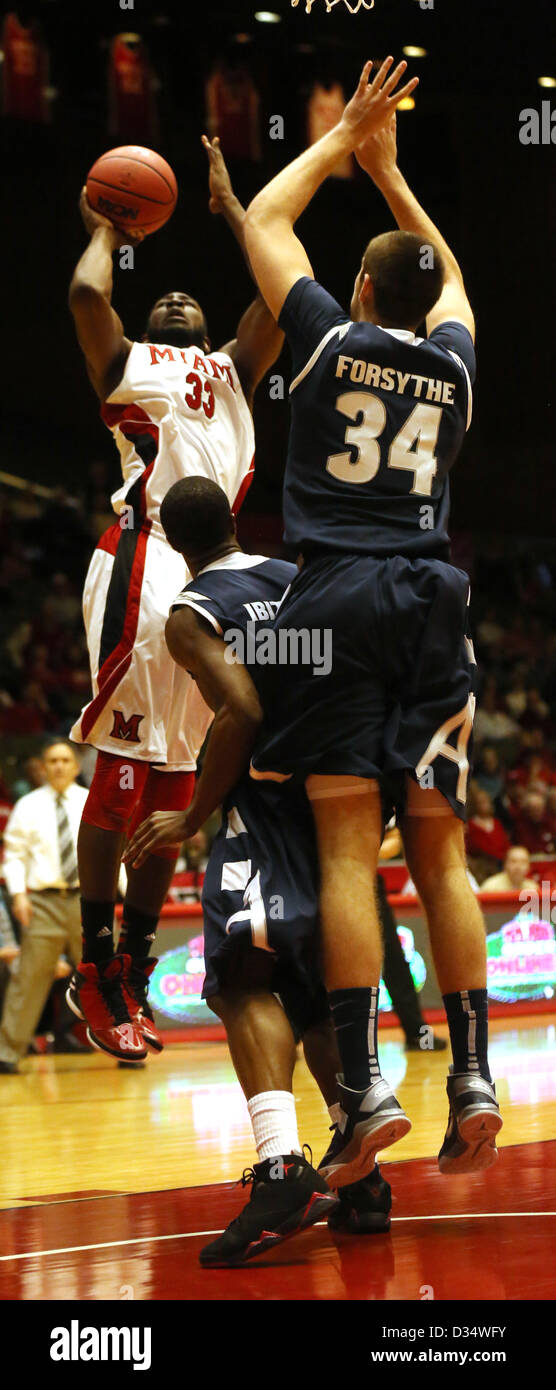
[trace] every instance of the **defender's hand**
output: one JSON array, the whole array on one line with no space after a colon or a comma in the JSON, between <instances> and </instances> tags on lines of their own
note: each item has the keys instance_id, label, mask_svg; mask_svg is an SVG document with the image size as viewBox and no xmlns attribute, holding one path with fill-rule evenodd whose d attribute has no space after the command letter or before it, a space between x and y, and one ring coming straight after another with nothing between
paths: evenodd
<instances>
[{"instance_id":1,"label":"defender's hand","mask_svg":"<svg viewBox=\"0 0 556 1390\"><path fill-rule=\"evenodd\" d=\"M202 143L207 153L209 161L209 190L210 194L209 209L214 214L222 213L225 202L229 199L234 197L231 181L223 155L221 151L219 138L217 136L211 141L203 134Z\"/></svg>"},{"instance_id":2,"label":"defender's hand","mask_svg":"<svg viewBox=\"0 0 556 1390\"><path fill-rule=\"evenodd\" d=\"M130 840L123 856L123 862L138 869L155 849L167 845L180 845L192 833L187 824L187 812L159 811L153 813L141 823Z\"/></svg>"},{"instance_id":3,"label":"defender's hand","mask_svg":"<svg viewBox=\"0 0 556 1390\"><path fill-rule=\"evenodd\" d=\"M353 150L387 121L401 99L411 94L418 84L419 78L413 78L402 87L397 86L407 69L407 63L403 60L390 72L394 59L390 55L382 64L372 83L368 83L372 68L372 60L365 63L357 89L344 111L340 124L351 136Z\"/></svg>"},{"instance_id":4,"label":"defender's hand","mask_svg":"<svg viewBox=\"0 0 556 1390\"><path fill-rule=\"evenodd\" d=\"M397 165L396 112L393 111L383 126L378 130L368 135L355 150L356 158L362 169L375 181L382 175L395 169Z\"/></svg>"}]
</instances>

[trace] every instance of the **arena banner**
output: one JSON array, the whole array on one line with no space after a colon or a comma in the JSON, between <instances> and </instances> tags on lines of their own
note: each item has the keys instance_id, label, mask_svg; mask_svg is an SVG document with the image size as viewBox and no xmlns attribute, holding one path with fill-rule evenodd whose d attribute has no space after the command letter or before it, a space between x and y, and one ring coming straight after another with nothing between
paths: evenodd
<instances>
[{"instance_id":1,"label":"arena banner","mask_svg":"<svg viewBox=\"0 0 556 1390\"><path fill-rule=\"evenodd\" d=\"M506 894L483 900L487 931L487 970L488 992L491 1005L510 1014L516 1006L530 1005L533 1013L541 1006L547 1007L556 994L556 934L553 923L522 909L515 895ZM196 905L175 905L164 910L157 944L158 964L151 979L149 998L158 1025L162 1030L214 1028L217 1020L201 998L204 972L202 922L202 909ZM425 921L419 900L395 894L391 899L402 945L424 1012L442 1010L442 1002L435 975ZM392 1010L392 1004L385 986L381 981L379 1003L384 1023Z\"/></svg>"}]
</instances>

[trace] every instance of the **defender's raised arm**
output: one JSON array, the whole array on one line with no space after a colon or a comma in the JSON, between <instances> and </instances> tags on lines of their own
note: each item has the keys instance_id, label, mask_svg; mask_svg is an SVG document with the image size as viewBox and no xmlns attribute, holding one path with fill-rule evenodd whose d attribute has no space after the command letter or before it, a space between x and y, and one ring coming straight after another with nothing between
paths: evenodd
<instances>
[{"instance_id":1,"label":"defender's raised arm","mask_svg":"<svg viewBox=\"0 0 556 1390\"><path fill-rule=\"evenodd\" d=\"M336 126L277 175L254 199L247 210L245 232L246 247L259 288L274 316L278 318L285 299L296 280L303 276L313 277L312 269L303 245L293 232L293 226L327 176L332 173L337 164L369 134L385 122L399 101L416 87L419 78L413 78L401 88L397 86L408 65L401 61L388 77L394 59L388 57L370 85L369 80L372 65L370 61L365 64L355 93Z\"/></svg>"},{"instance_id":2,"label":"defender's raised arm","mask_svg":"<svg viewBox=\"0 0 556 1390\"><path fill-rule=\"evenodd\" d=\"M226 344L222 350L229 353L235 364L247 402L251 404L255 389L277 358L283 345L284 337L263 298L259 293L243 315L239 323L235 339ZM201 139L209 160L209 187L210 195L209 208L212 213L222 215L239 243L251 276L255 279L246 248L244 230L246 212L233 189L218 137L210 141L205 134Z\"/></svg>"},{"instance_id":3,"label":"defender's raised arm","mask_svg":"<svg viewBox=\"0 0 556 1390\"><path fill-rule=\"evenodd\" d=\"M442 323L455 320L464 323L474 340L475 327L474 318L465 288L462 272L456 258L434 223L421 206L406 182L397 164L396 114L394 111L385 125L367 137L355 151L358 162L373 180L382 193L392 212L400 229L422 236L424 244L432 244L440 253L445 271L443 288L439 298L427 317L426 326L429 334Z\"/></svg>"}]
</instances>

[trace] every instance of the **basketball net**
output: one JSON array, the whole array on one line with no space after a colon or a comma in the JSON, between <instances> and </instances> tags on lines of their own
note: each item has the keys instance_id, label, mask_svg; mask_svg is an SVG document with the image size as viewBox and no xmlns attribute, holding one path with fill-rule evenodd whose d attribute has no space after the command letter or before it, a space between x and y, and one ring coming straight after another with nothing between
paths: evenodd
<instances>
[{"instance_id":1,"label":"basketball net","mask_svg":"<svg viewBox=\"0 0 556 1390\"><path fill-rule=\"evenodd\" d=\"M366 10L371 10L374 6L375 0L354 0L353 4L348 0L342 0L351 14L357 14L362 6ZM330 13L334 6L341 2L341 0L325 0L327 13ZM316 0L306 0L305 7L306 13L310 14L313 5ZM291 0L291 5L295 8L299 4L299 0Z\"/></svg>"}]
</instances>

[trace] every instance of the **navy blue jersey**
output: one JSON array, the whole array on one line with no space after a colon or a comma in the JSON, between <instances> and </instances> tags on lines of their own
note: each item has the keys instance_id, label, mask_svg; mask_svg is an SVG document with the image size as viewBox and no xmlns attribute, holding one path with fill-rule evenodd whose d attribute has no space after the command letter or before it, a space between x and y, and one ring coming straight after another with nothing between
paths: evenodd
<instances>
[{"instance_id":1,"label":"navy blue jersey","mask_svg":"<svg viewBox=\"0 0 556 1390\"><path fill-rule=\"evenodd\" d=\"M318 968L316 938L318 871L312 816L303 786L254 783L246 772L224 800L221 825L211 848L202 894L205 970L204 997L209 999L223 987L238 951L253 947L268 953L272 967L271 989L281 995L286 1011L298 1033L327 1014L327 1001ZM188 605L232 647L258 686L264 668L249 647L249 636L270 629L283 596L298 570L284 561L234 552L204 569L179 595L171 611ZM244 636L243 651L236 635Z\"/></svg>"},{"instance_id":2,"label":"navy blue jersey","mask_svg":"<svg viewBox=\"0 0 556 1390\"><path fill-rule=\"evenodd\" d=\"M284 491L285 540L307 555L319 551L448 560L449 473L470 423L475 360L472 338L463 323L445 322L424 340L407 330L387 330L367 322L353 322L321 285L302 276L288 294L279 319L292 351L291 422Z\"/></svg>"},{"instance_id":3,"label":"navy blue jersey","mask_svg":"<svg viewBox=\"0 0 556 1390\"><path fill-rule=\"evenodd\" d=\"M283 595L297 573L297 566L281 560L249 555L241 551L235 551L205 568L198 576L184 587L172 606L172 611L187 605L209 622L216 632L236 648L238 659L249 668L250 674L256 685L260 683L261 668L257 662L255 641L249 642L249 634L254 639L258 625L269 627L274 619ZM238 645L238 633L245 639L240 652Z\"/></svg>"}]
</instances>

